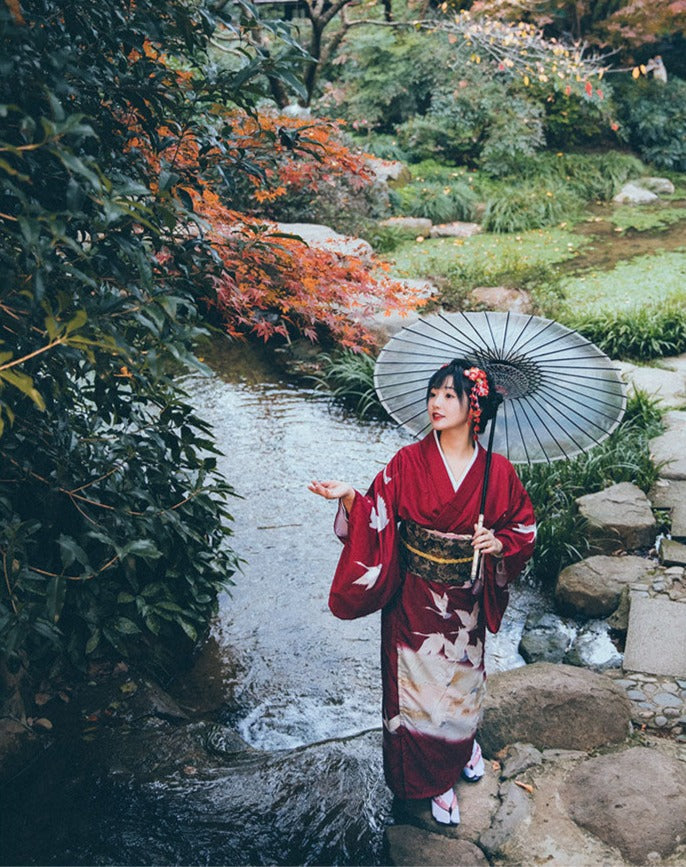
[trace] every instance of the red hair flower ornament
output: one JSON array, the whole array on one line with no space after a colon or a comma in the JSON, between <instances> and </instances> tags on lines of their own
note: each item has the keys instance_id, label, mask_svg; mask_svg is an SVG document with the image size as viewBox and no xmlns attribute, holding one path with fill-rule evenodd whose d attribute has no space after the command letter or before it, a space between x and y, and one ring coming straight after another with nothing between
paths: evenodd
<instances>
[{"instance_id":1,"label":"red hair flower ornament","mask_svg":"<svg viewBox=\"0 0 686 867\"><path fill-rule=\"evenodd\" d=\"M489 388L486 373L481 369L477 367L472 367L464 371L464 376L474 383L469 393L469 401L470 405L469 414L469 419L471 423L475 439L481 431L481 409L479 403L479 397L485 397L489 395Z\"/></svg>"}]
</instances>

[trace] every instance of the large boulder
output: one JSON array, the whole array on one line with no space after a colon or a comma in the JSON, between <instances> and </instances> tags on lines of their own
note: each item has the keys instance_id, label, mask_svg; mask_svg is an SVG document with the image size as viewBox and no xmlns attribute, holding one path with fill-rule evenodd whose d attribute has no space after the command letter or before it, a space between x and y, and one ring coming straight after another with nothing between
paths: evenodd
<instances>
[{"instance_id":1,"label":"large boulder","mask_svg":"<svg viewBox=\"0 0 686 867\"><path fill-rule=\"evenodd\" d=\"M373 248L368 242L362 239L343 235L324 225L305 223L276 223L278 230L286 234L298 236L306 243L312 247L332 252L340 256L349 256L358 258L370 264L373 256Z\"/></svg>"},{"instance_id":2,"label":"large boulder","mask_svg":"<svg viewBox=\"0 0 686 867\"><path fill-rule=\"evenodd\" d=\"M619 548L634 549L651 546L655 540L656 524L649 500L639 487L629 482L620 482L600 491L579 497L576 501L580 514L586 519L594 553L611 553Z\"/></svg>"},{"instance_id":3,"label":"large boulder","mask_svg":"<svg viewBox=\"0 0 686 867\"><path fill-rule=\"evenodd\" d=\"M518 741L531 743L538 748L554 748L578 750L589 750L604 744L624 741L628 734L632 708L624 690L606 676L576 667L546 663L536 663L509 671L492 674L488 680L488 692L484 703L483 716L479 731L479 739L485 753L491 756L507 745Z\"/></svg>"},{"instance_id":4,"label":"large boulder","mask_svg":"<svg viewBox=\"0 0 686 867\"><path fill-rule=\"evenodd\" d=\"M555 601L558 608L563 613L588 617L604 617L612 613L618 606L622 590L625 586L637 583L647 583L656 567L655 562L636 556L613 557L602 555L595 555L566 567L558 577L555 592Z\"/></svg>"},{"instance_id":5,"label":"large boulder","mask_svg":"<svg viewBox=\"0 0 686 867\"><path fill-rule=\"evenodd\" d=\"M680 844L686 843L686 764L670 756L666 756L654 749L635 747L622 752L588 759L572 772L561 794L573 820L609 845L618 848L625 859L632 863L643 864L662 860L674 852Z\"/></svg>"},{"instance_id":6,"label":"large boulder","mask_svg":"<svg viewBox=\"0 0 686 867\"><path fill-rule=\"evenodd\" d=\"M574 630L562 622L558 616L551 612L547 612L541 615L532 613L527 617L519 646L519 652L527 663L542 662L561 663L574 638Z\"/></svg>"},{"instance_id":7,"label":"large boulder","mask_svg":"<svg viewBox=\"0 0 686 867\"><path fill-rule=\"evenodd\" d=\"M467 840L456 839L426 830L404 825L389 826L385 832L387 849L389 858L385 863L399 867L415 867L420 864L433 865L437 867L486 867L489 862L480 848Z\"/></svg>"},{"instance_id":8,"label":"large boulder","mask_svg":"<svg viewBox=\"0 0 686 867\"><path fill-rule=\"evenodd\" d=\"M620 204L646 204L655 202L660 198L655 193L638 185L638 182L627 182L613 198L613 202Z\"/></svg>"},{"instance_id":9,"label":"large boulder","mask_svg":"<svg viewBox=\"0 0 686 867\"><path fill-rule=\"evenodd\" d=\"M656 177L644 177L636 182L638 186L642 187L658 195L672 195L675 191L675 186L668 178Z\"/></svg>"},{"instance_id":10,"label":"large boulder","mask_svg":"<svg viewBox=\"0 0 686 867\"><path fill-rule=\"evenodd\" d=\"M403 162L395 160L387 160L376 157L368 157L365 162L366 167L373 175L375 180L380 183L388 183L392 185L409 182L411 179L411 174L408 168Z\"/></svg>"}]
</instances>

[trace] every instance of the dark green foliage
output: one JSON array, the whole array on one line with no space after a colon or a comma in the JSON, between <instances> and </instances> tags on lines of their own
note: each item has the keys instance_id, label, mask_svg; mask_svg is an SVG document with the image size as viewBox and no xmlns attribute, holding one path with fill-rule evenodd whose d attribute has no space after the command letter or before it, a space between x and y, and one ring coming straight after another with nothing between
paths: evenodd
<instances>
[{"instance_id":1,"label":"dark green foliage","mask_svg":"<svg viewBox=\"0 0 686 867\"><path fill-rule=\"evenodd\" d=\"M333 355L322 354L319 359L322 365L322 375L315 378L319 388L328 389L339 402L351 407L360 419L371 416L385 417L386 413L379 401L374 386L373 377L375 362L375 357L345 350Z\"/></svg>"},{"instance_id":2,"label":"dark green foliage","mask_svg":"<svg viewBox=\"0 0 686 867\"><path fill-rule=\"evenodd\" d=\"M498 233L517 232L553 225L573 218L580 210L582 203L581 198L565 185L559 182L551 181L547 183L520 183L509 188L504 187L492 194L488 201L482 223L485 230Z\"/></svg>"},{"instance_id":3,"label":"dark green foliage","mask_svg":"<svg viewBox=\"0 0 686 867\"><path fill-rule=\"evenodd\" d=\"M686 171L686 81L672 76L666 83L654 79L630 80L617 90L616 96L621 134L644 160L659 168L677 171Z\"/></svg>"},{"instance_id":4,"label":"dark green foliage","mask_svg":"<svg viewBox=\"0 0 686 867\"><path fill-rule=\"evenodd\" d=\"M430 219L435 223L444 223L459 220L472 220L477 202L476 194L470 185L464 181L454 181L447 185L434 182L409 184L392 192L391 197L394 212L399 215L426 218Z\"/></svg>"},{"instance_id":5,"label":"dark green foliage","mask_svg":"<svg viewBox=\"0 0 686 867\"><path fill-rule=\"evenodd\" d=\"M661 432L661 415L654 402L644 394L639 392L629 400L626 414L620 426L602 444L570 461L518 466L518 473L531 498L537 515L538 531L535 553L530 568L537 577L552 583L564 566L588 556L588 543L583 519L578 514L575 499L619 482L630 481L647 491L660 474L649 456L648 440Z\"/></svg>"},{"instance_id":6,"label":"dark green foliage","mask_svg":"<svg viewBox=\"0 0 686 867\"><path fill-rule=\"evenodd\" d=\"M213 120L211 107L222 100L249 108L264 90L262 73L281 74L277 63L253 50L249 64L238 72L198 74L216 20L205 3L112 0L99 4L26 0L20 5L0 3L0 419L5 430L0 431L0 652L6 656L58 658L65 651L76 664L109 645L121 653L149 653L150 647L189 648L205 629L220 587L228 583L238 561L226 541L229 532L226 505L232 489L217 475L213 437L174 382L173 374L194 361L191 349L199 331L199 304L213 293L212 279L221 265L194 220L189 192L169 193L181 177L189 190L199 183L204 167L203 148L218 144L221 120ZM190 131L201 146L198 161L189 169L154 157L165 149L164 125L178 134ZM146 55L147 38L176 59L168 68ZM226 184L247 168L226 158ZM248 6L234 5L234 28L253 14ZM172 68L183 68L193 77L193 87L179 81ZM135 139L149 138L152 153L146 155Z\"/></svg>"},{"instance_id":7,"label":"dark green foliage","mask_svg":"<svg viewBox=\"0 0 686 867\"><path fill-rule=\"evenodd\" d=\"M686 310L682 304L674 302L642 306L624 311L608 310L570 318L567 323L588 338L612 358L646 360L686 352Z\"/></svg>"}]
</instances>

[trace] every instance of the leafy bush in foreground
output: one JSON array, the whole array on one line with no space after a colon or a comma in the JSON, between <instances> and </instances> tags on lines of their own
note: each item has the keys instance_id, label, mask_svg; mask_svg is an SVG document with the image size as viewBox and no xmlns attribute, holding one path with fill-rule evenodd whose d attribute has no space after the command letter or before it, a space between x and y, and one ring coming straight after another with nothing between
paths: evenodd
<instances>
[{"instance_id":1,"label":"leafy bush in foreground","mask_svg":"<svg viewBox=\"0 0 686 867\"><path fill-rule=\"evenodd\" d=\"M569 319L566 323L581 333L612 358L647 360L686 352L686 305L674 302L633 308L625 311L609 310Z\"/></svg>"},{"instance_id":2,"label":"leafy bush in foreground","mask_svg":"<svg viewBox=\"0 0 686 867\"><path fill-rule=\"evenodd\" d=\"M661 432L661 416L655 402L639 391L629 399L626 414L622 422L609 438L593 449L569 461L562 460L549 464L519 465L517 471L530 496L535 509L538 525L537 541L530 570L538 578L547 582L553 581L564 567L587 556L589 550L584 521L579 514L574 500L578 497L601 490L612 484L625 481L634 482L646 492L656 480L659 474L649 455L648 440Z\"/></svg>"}]
</instances>

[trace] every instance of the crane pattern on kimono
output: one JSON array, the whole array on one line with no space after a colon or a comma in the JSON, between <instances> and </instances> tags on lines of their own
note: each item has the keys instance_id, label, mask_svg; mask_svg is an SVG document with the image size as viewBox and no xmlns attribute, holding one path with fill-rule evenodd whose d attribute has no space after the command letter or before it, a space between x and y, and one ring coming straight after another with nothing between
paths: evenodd
<instances>
[{"instance_id":1,"label":"crane pattern on kimono","mask_svg":"<svg viewBox=\"0 0 686 867\"><path fill-rule=\"evenodd\" d=\"M478 623L479 607L477 602L471 612L456 608L448 610L449 600L447 593L440 594L429 588L429 591L433 599L435 604L425 606L426 609L435 613L444 620L449 620L456 616L458 617L463 628L468 632L474 631Z\"/></svg>"},{"instance_id":2,"label":"crane pattern on kimono","mask_svg":"<svg viewBox=\"0 0 686 867\"><path fill-rule=\"evenodd\" d=\"M371 509L369 528L376 529L379 534L388 526L389 522L388 512L386 504L383 498L379 495L377 495L376 502L376 506Z\"/></svg>"},{"instance_id":3,"label":"crane pattern on kimono","mask_svg":"<svg viewBox=\"0 0 686 867\"><path fill-rule=\"evenodd\" d=\"M456 638L452 641L443 633L426 633L414 632L413 634L425 637L424 641L416 652L419 656L440 656L453 662L463 663L467 662L475 668L481 664L483 657L483 643L479 638L474 645L470 644L470 635L466 629L459 629L456 633Z\"/></svg>"},{"instance_id":4,"label":"crane pattern on kimono","mask_svg":"<svg viewBox=\"0 0 686 867\"><path fill-rule=\"evenodd\" d=\"M373 566L368 566L364 563L360 561L354 561L366 571L362 575L352 582L354 584L358 584L363 586L368 590L375 586L383 567L383 562Z\"/></svg>"}]
</instances>

